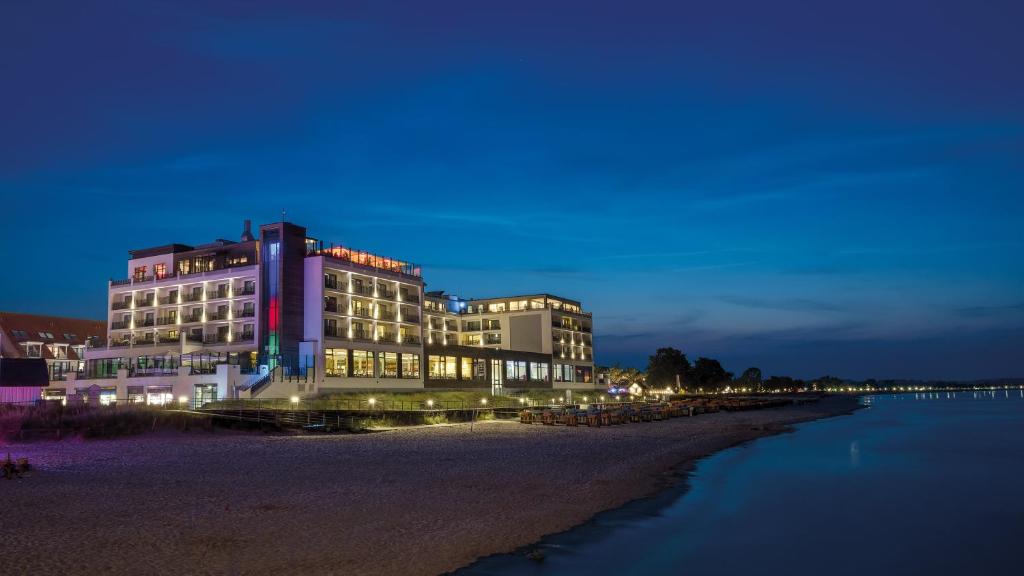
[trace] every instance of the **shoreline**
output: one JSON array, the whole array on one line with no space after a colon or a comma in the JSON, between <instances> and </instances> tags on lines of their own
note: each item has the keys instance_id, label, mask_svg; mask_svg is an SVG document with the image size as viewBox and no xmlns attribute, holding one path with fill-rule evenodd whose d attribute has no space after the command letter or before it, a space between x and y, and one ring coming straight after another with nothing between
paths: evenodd
<instances>
[{"instance_id":1,"label":"shoreline","mask_svg":"<svg viewBox=\"0 0 1024 576\"><path fill-rule=\"evenodd\" d=\"M858 403L862 395L840 397L845 399L856 398L857 404L847 409L842 409L819 416L814 416L763 429L764 433L748 439L740 440L679 463L675 468L666 472L666 485L652 493L629 500L620 506L599 511L586 521L562 531L545 535L536 541L520 546L513 551L496 553L481 557L468 564L445 573L445 576L472 576L482 570L481 574L489 574L492 568L504 573L503 568L523 567L523 560L529 559L530 555L539 551L541 555L539 561L543 561L545 547L563 548L584 542L588 536L608 533L611 529L607 524L620 520L632 520L655 516L687 494L691 488L691 478L699 462L725 451L768 437L796 432L796 425L842 416L849 416L866 406Z\"/></svg>"},{"instance_id":2,"label":"shoreline","mask_svg":"<svg viewBox=\"0 0 1024 576\"><path fill-rule=\"evenodd\" d=\"M487 557L515 552L594 520L595 516L683 484L697 459L754 439L790 431L793 424L850 413L859 408L858 397L831 396L810 404L742 412L719 413L600 429L555 427L499 422L343 436L182 435L93 441L37 442L2 447L28 457L37 470L30 478L1 484L6 518L22 530L0 543L0 554L13 559L12 570L123 573L180 573L183 558L202 559L206 574L300 572L312 574L433 574L454 572ZM71 551L101 541L104 555L82 557ZM138 555L140 542L150 543L146 555Z\"/></svg>"}]
</instances>

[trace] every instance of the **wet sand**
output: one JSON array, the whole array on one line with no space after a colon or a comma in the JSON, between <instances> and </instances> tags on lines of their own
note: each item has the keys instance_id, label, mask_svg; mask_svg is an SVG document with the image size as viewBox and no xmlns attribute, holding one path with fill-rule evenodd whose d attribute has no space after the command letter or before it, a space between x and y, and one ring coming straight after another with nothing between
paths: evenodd
<instances>
[{"instance_id":1,"label":"wet sand","mask_svg":"<svg viewBox=\"0 0 1024 576\"><path fill-rule=\"evenodd\" d=\"M396 430L384 433L338 436L265 436L198 432L102 441L50 441L0 446L0 452L29 457L37 470L27 479L0 482L0 502L6 528L0 546L6 571L13 573L112 574L439 574L468 564L481 556L513 550L586 521L597 513L652 494L678 479L678 470L700 457L745 441L785 430L789 424L851 412L858 400L838 396L807 405L746 412L714 414L598 429L557 427L500 422Z\"/></svg>"}]
</instances>

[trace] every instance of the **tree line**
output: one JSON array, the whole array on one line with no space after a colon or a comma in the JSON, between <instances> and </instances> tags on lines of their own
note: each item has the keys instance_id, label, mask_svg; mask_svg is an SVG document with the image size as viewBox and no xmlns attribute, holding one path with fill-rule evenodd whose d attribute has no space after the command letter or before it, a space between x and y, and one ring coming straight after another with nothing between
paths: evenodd
<instances>
[{"instance_id":1,"label":"tree line","mask_svg":"<svg viewBox=\"0 0 1024 576\"><path fill-rule=\"evenodd\" d=\"M634 368L623 368L616 366L606 369L610 383L627 387L637 383L651 389L666 389L695 391L699 390L710 391L720 390L728 387L734 389L740 388L758 392L769 390L789 390L838 384L840 379L828 376L815 380L811 386L805 381L785 376L772 376L766 379L758 367L749 367L736 378L733 372L727 371L717 359L706 357L699 357L692 363L682 351L672 347L658 348L650 358L645 372Z\"/></svg>"}]
</instances>

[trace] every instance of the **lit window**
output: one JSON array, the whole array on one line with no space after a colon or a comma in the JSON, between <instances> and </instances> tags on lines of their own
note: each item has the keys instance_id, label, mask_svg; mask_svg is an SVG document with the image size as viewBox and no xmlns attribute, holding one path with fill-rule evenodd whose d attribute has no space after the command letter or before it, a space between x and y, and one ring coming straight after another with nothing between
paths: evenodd
<instances>
[{"instance_id":1,"label":"lit window","mask_svg":"<svg viewBox=\"0 0 1024 576\"><path fill-rule=\"evenodd\" d=\"M523 381L527 380L527 362L523 361L514 361L510 360L506 362L506 380L518 380Z\"/></svg>"},{"instance_id":2,"label":"lit window","mask_svg":"<svg viewBox=\"0 0 1024 576\"><path fill-rule=\"evenodd\" d=\"M404 378L419 378L420 374L420 359L418 354L409 354L403 353L401 356L401 376Z\"/></svg>"},{"instance_id":3,"label":"lit window","mask_svg":"<svg viewBox=\"0 0 1024 576\"><path fill-rule=\"evenodd\" d=\"M381 376L391 378L398 378L398 354L393 352L379 352L379 358L382 371Z\"/></svg>"},{"instance_id":4,"label":"lit window","mask_svg":"<svg viewBox=\"0 0 1024 576\"><path fill-rule=\"evenodd\" d=\"M329 348L325 350L325 370L327 376L347 376L348 372L348 354L347 349Z\"/></svg>"},{"instance_id":5,"label":"lit window","mask_svg":"<svg viewBox=\"0 0 1024 576\"><path fill-rule=\"evenodd\" d=\"M352 354L352 375L355 377L374 377L374 357L373 352L354 350Z\"/></svg>"}]
</instances>

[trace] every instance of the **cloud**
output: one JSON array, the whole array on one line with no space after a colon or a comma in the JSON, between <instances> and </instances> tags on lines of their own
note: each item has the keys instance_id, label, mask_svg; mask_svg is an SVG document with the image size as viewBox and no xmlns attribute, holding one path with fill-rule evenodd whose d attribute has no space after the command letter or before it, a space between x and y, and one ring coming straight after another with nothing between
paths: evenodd
<instances>
[{"instance_id":1,"label":"cloud","mask_svg":"<svg viewBox=\"0 0 1024 576\"><path fill-rule=\"evenodd\" d=\"M956 308L954 312L959 315L972 318L989 317L999 315L1024 311L1024 302L1012 304L988 306L972 306Z\"/></svg>"},{"instance_id":2,"label":"cloud","mask_svg":"<svg viewBox=\"0 0 1024 576\"><path fill-rule=\"evenodd\" d=\"M742 307L773 310L796 311L836 312L846 309L832 302L801 298L768 299L736 295L728 295L720 298L723 302Z\"/></svg>"}]
</instances>

